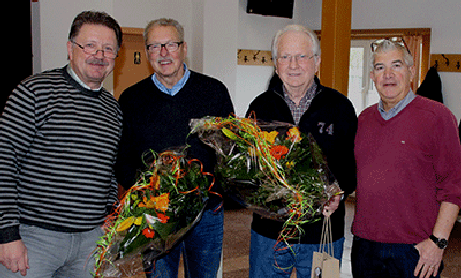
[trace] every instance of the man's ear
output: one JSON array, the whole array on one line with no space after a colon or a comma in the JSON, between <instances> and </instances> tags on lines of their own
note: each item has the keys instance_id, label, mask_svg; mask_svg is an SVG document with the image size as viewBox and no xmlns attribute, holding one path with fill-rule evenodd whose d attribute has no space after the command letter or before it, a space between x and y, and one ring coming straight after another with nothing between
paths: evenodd
<instances>
[{"instance_id":1,"label":"man's ear","mask_svg":"<svg viewBox=\"0 0 461 278\"><path fill-rule=\"evenodd\" d=\"M71 41L67 41L67 59L70 60L72 56L72 43Z\"/></svg>"}]
</instances>

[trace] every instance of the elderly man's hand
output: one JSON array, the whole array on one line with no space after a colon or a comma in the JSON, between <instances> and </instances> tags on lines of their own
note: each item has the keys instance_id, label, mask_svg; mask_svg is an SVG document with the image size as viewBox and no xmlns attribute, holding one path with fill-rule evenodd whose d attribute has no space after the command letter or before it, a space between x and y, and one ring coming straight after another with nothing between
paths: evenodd
<instances>
[{"instance_id":1,"label":"elderly man's hand","mask_svg":"<svg viewBox=\"0 0 461 278\"><path fill-rule=\"evenodd\" d=\"M8 243L0 244L0 261L6 268L11 270L13 273L20 272L22 276L26 276L27 272L27 269L29 269L28 258L27 253L27 249L22 240L18 240Z\"/></svg>"},{"instance_id":2,"label":"elderly man's hand","mask_svg":"<svg viewBox=\"0 0 461 278\"><path fill-rule=\"evenodd\" d=\"M437 247L431 239L427 239L415 246L419 253L420 257L417 267L415 268L414 275L422 278L426 277L426 278L437 275L438 270L441 265L442 260L443 256L443 250Z\"/></svg>"},{"instance_id":3,"label":"elderly man's hand","mask_svg":"<svg viewBox=\"0 0 461 278\"><path fill-rule=\"evenodd\" d=\"M336 195L330 199L324 207L323 210L323 215L326 216L330 216L333 212L334 214L335 210L339 207L339 205L341 198L342 195Z\"/></svg>"}]
</instances>

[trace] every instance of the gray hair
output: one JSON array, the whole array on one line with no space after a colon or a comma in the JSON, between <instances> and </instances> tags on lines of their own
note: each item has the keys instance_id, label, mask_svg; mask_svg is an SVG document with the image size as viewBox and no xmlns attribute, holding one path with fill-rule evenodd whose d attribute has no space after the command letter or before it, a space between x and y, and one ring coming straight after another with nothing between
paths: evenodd
<instances>
[{"instance_id":1,"label":"gray hair","mask_svg":"<svg viewBox=\"0 0 461 278\"><path fill-rule=\"evenodd\" d=\"M179 36L179 39L182 43L184 40L184 30L183 26L181 26L177 20L172 19L160 18L162 19L158 19L150 21L143 32L144 42L147 43L148 35L150 29L156 26L170 26L175 27L177 31Z\"/></svg>"},{"instance_id":2,"label":"gray hair","mask_svg":"<svg viewBox=\"0 0 461 278\"><path fill-rule=\"evenodd\" d=\"M277 58L278 45L280 37L284 34L289 31L296 31L301 32L307 35L310 39L312 43L312 47L313 55L315 55L315 60L319 55L320 57L320 43L317 37L317 36L312 30L301 25L288 25L282 29L278 30L273 39L271 48L273 61L275 62Z\"/></svg>"},{"instance_id":3,"label":"gray hair","mask_svg":"<svg viewBox=\"0 0 461 278\"><path fill-rule=\"evenodd\" d=\"M374 68L375 58L378 53L388 52L389 51L398 50L402 52L403 54L404 61L407 66L413 66L414 62L412 55L403 43L391 41L389 40L383 40L378 43L374 42L372 46L371 67Z\"/></svg>"}]
</instances>

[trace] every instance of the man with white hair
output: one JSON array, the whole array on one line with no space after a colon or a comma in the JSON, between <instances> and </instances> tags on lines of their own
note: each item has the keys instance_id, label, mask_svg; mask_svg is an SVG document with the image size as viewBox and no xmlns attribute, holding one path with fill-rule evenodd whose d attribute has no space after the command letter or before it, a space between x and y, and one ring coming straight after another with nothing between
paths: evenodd
<instances>
[{"instance_id":1,"label":"man with white hair","mask_svg":"<svg viewBox=\"0 0 461 278\"><path fill-rule=\"evenodd\" d=\"M340 187L345 192L343 199L355 190L356 185L355 166L353 151L354 138L357 126L357 118L353 107L350 101L336 90L322 86L319 80L315 75L320 66L320 49L317 37L311 30L299 25L289 25L277 32L274 38L272 46L272 54L275 64L275 71L278 76L274 76L267 91L257 97L249 106L247 116L253 113L257 119L267 122L274 121L290 123L298 126L302 133L311 133L327 158L328 166L338 181ZM319 251L319 245L321 240L322 220L316 222L300 225L303 232L298 239L289 240L290 248L277 240L283 228L283 222L268 219L254 213L252 224L250 258L250 277L289 277L294 267L297 271L297 277L311 277L312 260L314 251ZM336 258L341 259L343 251L345 206L340 196L336 196L324 210L325 215L331 213L332 235Z\"/></svg>"},{"instance_id":2,"label":"man with white hair","mask_svg":"<svg viewBox=\"0 0 461 278\"><path fill-rule=\"evenodd\" d=\"M353 276L358 278L389 277L441 277L443 252L447 246L450 233L457 218L461 201L461 148L458 135L456 118L444 105L414 94L410 86L414 74L413 59L405 45L394 41L384 40L372 44L373 50L373 66L370 75L374 82L381 99L379 103L370 107L362 112L359 118L357 135L355 141L355 154L357 165L357 208L352 229L354 236L351 258Z\"/></svg>"}]
</instances>

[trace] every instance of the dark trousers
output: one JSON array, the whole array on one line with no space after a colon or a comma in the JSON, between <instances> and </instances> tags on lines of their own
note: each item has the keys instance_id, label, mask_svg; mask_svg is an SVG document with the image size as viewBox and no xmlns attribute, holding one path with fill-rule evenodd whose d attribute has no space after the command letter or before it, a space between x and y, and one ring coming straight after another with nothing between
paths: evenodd
<instances>
[{"instance_id":1,"label":"dark trousers","mask_svg":"<svg viewBox=\"0 0 461 278\"><path fill-rule=\"evenodd\" d=\"M396 277L403 278L412 277L418 277L413 275L419 260L419 252L415 249L413 244L389 244L376 242L354 236L351 255L352 273L354 278L381 278ZM440 277L443 267L443 262L440 268L436 277Z\"/></svg>"}]
</instances>

